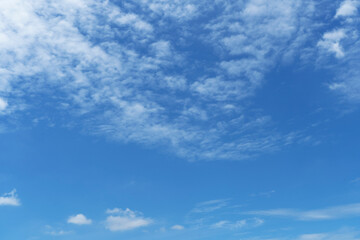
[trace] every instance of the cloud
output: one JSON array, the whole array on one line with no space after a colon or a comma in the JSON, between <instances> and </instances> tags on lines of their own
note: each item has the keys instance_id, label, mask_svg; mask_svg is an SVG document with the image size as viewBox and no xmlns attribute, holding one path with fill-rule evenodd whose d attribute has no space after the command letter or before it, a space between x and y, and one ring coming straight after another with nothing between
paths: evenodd
<instances>
[{"instance_id":1,"label":"cloud","mask_svg":"<svg viewBox=\"0 0 360 240\"><path fill-rule=\"evenodd\" d=\"M347 0L343 2L342 2L341 6L337 9L336 13L335 18L342 17L347 17L356 15L358 11L357 8L359 4L360 3L356 0Z\"/></svg>"},{"instance_id":2,"label":"cloud","mask_svg":"<svg viewBox=\"0 0 360 240\"><path fill-rule=\"evenodd\" d=\"M208 213L213 212L217 210L221 209L227 206L228 206L228 200L226 199L220 199L218 200L212 200L203 202L196 205L196 207L190 212L197 213Z\"/></svg>"},{"instance_id":3,"label":"cloud","mask_svg":"<svg viewBox=\"0 0 360 240\"><path fill-rule=\"evenodd\" d=\"M0 98L0 112L5 110L6 109L8 105L7 101L2 98Z\"/></svg>"},{"instance_id":4,"label":"cloud","mask_svg":"<svg viewBox=\"0 0 360 240\"><path fill-rule=\"evenodd\" d=\"M124 210L116 208L111 210L106 210L107 214L111 214L111 216L107 217L105 224L107 229L111 231L127 231L143 227L150 225L153 221L152 219L148 218L144 218L141 213L139 213L132 211L128 208Z\"/></svg>"},{"instance_id":5,"label":"cloud","mask_svg":"<svg viewBox=\"0 0 360 240\"><path fill-rule=\"evenodd\" d=\"M201 0L197 1L189 0L175 0L171 1L153 0L141 0L143 8L147 8L156 14L166 16L164 17L174 18L181 22L183 21L190 20L199 15L200 13L198 7L206 7L201 3L206 2Z\"/></svg>"},{"instance_id":6,"label":"cloud","mask_svg":"<svg viewBox=\"0 0 360 240\"><path fill-rule=\"evenodd\" d=\"M82 214L76 214L78 215L71 216L69 217L67 222L70 223L78 225L88 225L92 223L92 220L87 218Z\"/></svg>"},{"instance_id":7,"label":"cloud","mask_svg":"<svg viewBox=\"0 0 360 240\"><path fill-rule=\"evenodd\" d=\"M20 200L17 195L16 192L15 188L14 190L10 192L5 194L2 196L0 196L0 206L20 206Z\"/></svg>"},{"instance_id":8,"label":"cloud","mask_svg":"<svg viewBox=\"0 0 360 240\"><path fill-rule=\"evenodd\" d=\"M70 234L73 232L69 231L60 230L58 231L53 230L51 231L46 232L47 235L56 236L61 236Z\"/></svg>"},{"instance_id":9,"label":"cloud","mask_svg":"<svg viewBox=\"0 0 360 240\"><path fill-rule=\"evenodd\" d=\"M115 22L121 25L129 25L134 28L140 31L150 32L153 31L153 27L148 23L140 19L140 18L138 15L134 14L130 13L132 14L126 14L122 15L117 18L116 18Z\"/></svg>"},{"instance_id":10,"label":"cloud","mask_svg":"<svg viewBox=\"0 0 360 240\"><path fill-rule=\"evenodd\" d=\"M63 125L79 125L86 134L104 136L123 143L136 143L172 152L188 160L240 160L254 157L263 153L276 151L290 144L301 142L293 132L283 132L274 127L271 117L249 107L248 100L255 96L266 80L265 76L289 53L298 51L309 35L311 23L314 12L312 1L259 0L243 1L209 1L177 0L172 1L152 0L135 0L119 7L114 1L96 0L81 1L29 0L26 5L19 0L0 2L0 65L5 67L0 69L0 94L11 101L11 107L20 120L26 113L37 119L37 109L43 109L43 103L60 114L69 115ZM197 49L195 43L202 45L204 49ZM200 21L194 24L191 20Z\"/></svg>"},{"instance_id":11,"label":"cloud","mask_svg":"<svg viewBox=\"0 0 360 240\"><path fill-rule=\"evenodd\" d=\"M55 229L55 228L49 225L47 225L45 226L46 230L45 233L46 235L57 236L62 236L72 234L72 232L71 231L67 231L59 229Z\"/></svg>"},{"instance_id":12,"label":"cloud","mask_svg":"<svg viewBox=\"0 0 360 240\"><path fill-rule=\"evenodd\" d=\"M48 104L53 108L64 112L63 106L68 106L65 110L65 114L71 114L74 123L79 119L86 119L82 125L89 134L103 135L122 142L134 142L152 146L163 146L182 157L193 160L202 159L243 159L265 151L270 151L283 144L280 136L274 137L274 133L260 128L256 133L240 133L230 141L223 141L244 123L248 126L259 117L250 115L243 119L236 106L232 112L225 108L229 103L250 96L254 87L259 85L263 63L255 63L246 70L240 72L228 71L237 75L245 74L251 77L251 81L224 80L223 76L215 77L187 78L193 74L187 70L193 68L193 60L181 57L178 41L172 40L167 33L161 33L165 22L169 21L169 33L183 23L173 22L174 18L182 22L195 16L208 9L206 1L138 1L120 8L109 1L58 1L32 0L24 4L19 0L8 2L1 2L0 49L1 58L0 64L7 69L0 69L0 89L18 105L22 104L33 109L41 105L42 97L57 96ZM147 14L135 13L132 8L134 4L140 6ZM229 60L224 58L223 68L233 69ZM179 33L185 42L191 38L181 31ZM229 42L226 48L237 48L236 43ZM224 43L223 38L212 38ZM210 107L207 101L216 101ZM222 19L217 19L225 27ZM244 122L237 121L241 116ZM241 66L248 66L245 61ZM25 96L32 96L29 100Z\"/></svg>"},{"instance_id":13,"label":"cloud","mask_svg":"<svg viewBox=\"0 0 360 240\"><path fill-rule=\"evenodd\" d=\"M173 230L184 230L184 226L180 225L175 225L170 228Z\"/></svg>"},{"instance_id":14,"label":"cloud","mask_svg":"<svg viewBox=\"0 0 360 240\"><path fill-rule=\"evenodd\" d=\"M335 53L335 55L337 58L341 58L345 56L345 54L341 45L340 42L342 39L346 38L346 33L344 29L338 29L330 32L326 32L323 36L323 39L318 42L318 46L325 49L330 52Z\"/></svg>"},{"instance_id":15,"label":"cloud","mask_svg":"<svg viewBox=\"0 0 360 240\"><path fill-rule=\"evenodd\" d=\"M264 220L257 218L253 218L255 219L246 219L240 220L233 222L225 220L220 221L211 225L210 227L216 229L223 228L235 230L238 229L249 228L253 228L258 227L264 224Z\"/></svg>"},{"instance_id":16,"label":"cloud","mask_svg":"<svg viewBox=\"0 0 360 240\"><path fill-rule=\"evenodd\" d=\"M247 214L264 216L281 217L293 218L297 220L305 221L324 220L339 219L360 216L360 204L353 204L347 205L338 206L322 209L313 210L307 211L302 211L291 209L277 209L257 211L252 211L247 213Z\"/></svg>"},{"instance_id":17,"label":"cloud","mask_svg":"<svg viewBox=\"0 0 360 240\"><path fill-rule=\"evenodd\" d=\"M359 238L359 233L354 231L346 230L341 230L343 231L324 233L318 233L308 234L304 234L298 237L296 240L340 240L358 240Z\"/></svg>"},{"instance_id":18,"label":"cloud","mask_svg":"<svg viewBox=\"0 0 360 240\"><path fill-rule=\"evenodd\" d=\"M358 104L360 101L360 84L358 80L360 76L360 67L359 63L360 43L359 38L360 34L358 28L359 18L358 14L352 14L355 7L359 5L359 1L344 1L339 9L338 9L336 17L345 17L345 21L338 21L333 24L332 25L333 30L325 32L322 38L318 43L318 47L322 48L327 53L333 53L337 57L337 61L332 61L328 59L327 54L320 54L318 61L321 65L321 67L333 73L335 78L328 84L330 90L340 96L345 103Z\"/></svg>"}]
</instances>

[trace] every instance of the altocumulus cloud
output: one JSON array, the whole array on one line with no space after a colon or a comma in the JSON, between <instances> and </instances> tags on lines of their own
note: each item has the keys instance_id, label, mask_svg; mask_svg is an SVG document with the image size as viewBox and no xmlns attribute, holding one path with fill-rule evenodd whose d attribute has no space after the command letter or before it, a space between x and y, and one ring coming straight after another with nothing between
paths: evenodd
<instances>
[{"instance_id":1,"label":"altocumulus cloud","mask_svg":"<svg viewBox=\"0 0 360 240\"><path fill-rule=\"evenodd\" d=\"M0 69L0 95L10 99L9 106L0 102L0 108L19 109L16 113L21 114L22 107L35 108L41 100L41 96L54 93L62 98L54 98L52 107L60 109L59 114L73 113L74 118L86 119L83 125L90 134L101 134L125 142L133 142L149 145L167 145L169 150L189 159L241 159L250 157L262 152L272 151L296 141L299 137L290 132L279 133L271 127L270 117L244 110L241 100L251 97L264 81L264 76L275 64L289 41L297 37L298 27L304 25L296 18L301 13L311 14L301 1L247 1L214 1L210 4L204 0L195 1L191 0L166 2L162 1L132 1L120 7L111 1L79 0L75 1L29 0L24 4L20 0L0 1L0 65L7 67ZM180 45L178 41L168 37L175 31L179 34L175 39L184 38L185 46L194 41L193 36L198 36L199 41L209 40L207 52L212 52L221 45L219 59L200 70L196 66L203 63L203 59L186 57L194 50ZM188 22L215 9L219 12L213 20L196 24L200 29L191 27ZM169 33L163 32L167 22ZM183 26L189 26L187 31Z\"/></svg>"},{"instance_id":2,"label":"altocumulus cloud","mask_svg":"<svg viewBox=\"0 0 360 240\"><path fill-rule=\"evenodd\" d=\"M87 218L85 215L81 214L76 214L78 215L71 216L69 217L67 222L72 224L81 225L88 225L92 223L92 220Z\"/></svg>"},{"instance_id":3,"label":"altocumulus cloud","mask_svg":"<svg viewBox=\"0 0 360 240\"><path fill-rule=\"evenodd\" d=\"M0 197L0 206L20 206L20 200L17 195L16 192L15 188L14 190L8 193L7 193Z\"/></svg>"},{"instance_id":4,"label":"altocumulus cloud","mask_svg":"<svg viewBox=\"0 0 360 240\"><path fill-rule=\"evenodd\" d=\"M150 225L153 221L152 219L143 217L141 213L135 212L127 208L126 210L116 208L111 210L107 210L106 213L111 215L107 217L105 224L107 229L111 231L125 231L132 230L137 228L144 227Z\"/></svg>"},{"instance_id":5,"label":"altocumulus cloud","mask_svg":"<svg viewBox=\"0 0 360 240\"><path fill-rule=\"evenodd\" d=\"M22 110L41 107L42 97L57 94L50 106L59 109L58 114L72 114L71 123L79 122L89 134L105 135L120 141L163 146L181 156L190 159L242 159L255 156L260 153L274 151L307 138L306 134L298 134L298 129L282 132L273 127L271 117L249 109L243 101L254 96L267 80L265 76L284 59L290 59L300 54L306 43L311 42L314 47L309 49L313 56L320 49L320 55L326 58L335 54L343 70L337 73L346 72L349 76L338 77L339 81L331 85L331 89L346 95L350 99L360 101L358 71L359 42L357 21L341 21L335 29L327 29L319 39L317 26L322 25L317 23L316 1L253 0L215 1L200 0L168 1L157 0L131 1L121 6L113 3L117 1L93 0L62 1L48 0L28 0L25 5L22 0L0 1L0 108L0 112L21 114ZM347 0L340 4L331 20L351 18L358 21L358 1ZM206 65L199 54L194 55L191 46L194 42L200 42L212 56L213 61ZM205 21L199 16L213 16ZM217 14L208 14L216 9Z\"/></svg>"}]
</instances>

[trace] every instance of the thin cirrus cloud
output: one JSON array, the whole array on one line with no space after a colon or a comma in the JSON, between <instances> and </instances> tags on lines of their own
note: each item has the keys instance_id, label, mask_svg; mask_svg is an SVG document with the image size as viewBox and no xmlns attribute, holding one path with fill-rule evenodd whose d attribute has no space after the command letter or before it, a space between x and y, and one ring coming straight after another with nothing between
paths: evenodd
<instances>
[{"instance_id":1,"label":"thin cirrus cloud","mask_svg":"<svg viewBox=\"0 0 360 240\"><path fill-rule=\"evenodd\" d=\"M218 199L217 200L213 200L202 202L197 204L195 208L191 210L191 213L210 213L228 206L229 199Z\"/></svg>"},{"instance_id":2,"label":"thin cirrus cloud","mask_svg":"<svg viewBox=\"0 0 360 240\"><path fill-rule=\"evenodd\" d=\"M67 221L67 222L72 224L79 225L88 225L92 224L92 220L87 218L85 215L81 214L76 214L78 215L70 216Z\"/></svg>"},{"instance_id":3,"label":"thin cirrus cloud","mask_svg":"<svg viewBox=\"0 0 360 240\"><path fill-rule=\"evenodd\" d=\"M143 217L141 213L132 211L133 210L128 209L128 208L124 210L122 209L114 208L116 209L110 209L105 212L111 216L108 216L105 222L105 227L109 230L115 232L120 231L120 232L132 230L150 225L153 221L152 219Z\"/></svg>"},{"instance_id":4,"label":"thin cirrus cloud","mask_svg":"<svg viewBox=\"0 0 360 240\"><path fill-rule=\"evenodd\" d=\"M236 221L231 222L233 221L224 220L217 222L211 225L210 227L214 229L222 229L220 228L234 230L248 228L255 228L260 226L264 224L264 220L258 218L254 218L252 219L244 219Z\"/></svg>"},{"instance_id":5,"label":"thin cirrus cloud","mask_svg":"<svg viewBox=\"0 0 360 240\"><path fill-rule=\"evenodd\" d=\"M19 206L21 205L20 200L17 195L16 192L15 188L14 190L8 193L3 194L5 195L0 196L0 206Z\"/></svg>"},{"instance_id":6,"label":"thin cirrus cloud","mask_svg":"<svg viewBox=\"0 0 360 240\"><path fill-rule=\"evenodd\" d=\"M247 214L254 215L262 216L279 217L292 218L296 220L306 221L325 220L338 219L355 217L360 216L360 204L358 203L356 204L344 205L321 209L312 210L306 211L301 211L293 209L275 209L267 210L253 211L247 212Z\"/></svg>"},{"instance_id":7,"label":"thin cirrus cloud","mask_svg":"<svg viewBox=\"0 0 360 240\"><path fill-rule=\"evenodd\" d=\"M304 235L299 236L296 240L340 240L358 240L359 238L359 232L355 231L352 231L348 229L349 230L344 230L336 232L320 233L302 234Z\"/></svg>"}]
</instances>

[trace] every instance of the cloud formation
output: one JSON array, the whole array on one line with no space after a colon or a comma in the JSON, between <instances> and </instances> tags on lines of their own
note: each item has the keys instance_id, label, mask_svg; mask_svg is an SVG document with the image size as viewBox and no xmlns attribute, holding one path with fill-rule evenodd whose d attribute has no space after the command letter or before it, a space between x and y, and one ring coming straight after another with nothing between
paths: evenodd
<instances>
[{"instance_id":1,"label":"cloud formation","mask_svg":"<svg viewBox=\"0 0 360 240\"><path fill-rule=\"evenodd\" d=\"M170 228L173 230L184 230L184 226L180 225L175 225Z\"/></svg>"},{"instance_id":2,"label":"cloud formation","mask_svg":"<svg viewBox=\"0 0 360 240\"><path fill-rule=\"evenodd\" d=\"M124 210L116 208L114 209L105 211L111 215L107 217L105 224L107 229L111 231L127 231L143 227L150 225L153 221L152 219L143 217L141 213L135 212L129 209L128 208Z\"/></svg>"},{"instance_id":3,"label":"cloud formation","mask_svg":"<svg viewBox=\"0 0 360 240\"><path fill-rule=\"evenodd\" d=\"M307 211L301 211L293 209L276 209L256 211L252 211L247 213L247 214L263 216L282 217L293 218L297 220L305 221L324 220L339 219L360 216L360 204L353 204L349 205L345 205L332 207L323 209L319 209Z\"/></svg>"},{"instance_id":4,"label":"cloud formation","mask_svg":"<svg viewBox=\"0 0 360 240\"><path fill-rule=\"evenodd\" d=\"M8 193L3 194L5 195L0 196L0 206L19 206L21 205L20 200L17 195L16 192L16 190L15 189Z\"/></svg>"},{"instance_id":5,"label":"cloud formation","mask_svg":"<svg viewBox=\"0 0 360 240\"><path fill-rule=\"evenodd\" d=\"M323 35L323 39L322 40L318 42L318 46L324 48L328 51L334 53L337 58L340 58L345 56L345 52L344 54L343 49L341 46L340 41L345 38L346 38L346 34L343 28L329 32L327 32Z\"/></svg>"},{"instance_id":6,"label":"cloud formation","mask_svg":"<svg viewBox=\"0 0 360 240\"><path fill-rule=\"evenodd\" d=\"M347 0L343 2L342 2L341 6L337 9L336 13L335 18L342 17L347 17L356 15L358 11L359 2L356 0Z\"/></svg>"},{"instance_id":7,"label":"cloud formation","mask_svg":"<svg viewBox=\"0 0 360 240\"><path fill-rule=\"evenodd\" d=\"M232 222L231 221L223 220L215 223L210 226L211 228L216 229L221 229L221 228L234 230L246 228L253 228L258 227L264 224L264 220L257 218L253 218L255 219L245 219Z\"/></svg>"},{"instance_id":8,"label":"cloud formation","mask_svg":"<svg viewBox=\"0 0 360 240\"><path fill-rule=\"evenodd\" d=\"M69 217L67 222L72 224L81 225L90 225L92 222L92 220L87 218L85 215L81 214L76 214L78 215L71 216Z\"/></svg>"},{"instance_id":9,"label":"cloud formation","mask_svg":"<svg viewBox=\"0 0 360 240\"><path fill-rule=\"evenodd\" d=\"M271 117L249 107L245 102L255 96L267 80L266 75L277 65L303 54L304 47L315 54L317 47L310 48L306 44L313 44L345 62L348 57L349 47L355 35L345 27L324 31L321 39L314 39L314 28L320 24L314 20L317 6L315 1L256 0L212 1L175 0L171 2L159 0L133 0L119 6L111 1L99 0L57 1L31 0L24 4L19 0L1 1L0 6L0 113L10 116L24 112L35 115L37 107L42 107L44 97L50 97L51 101L46 101L47 107L58 110L58 114L69 115L72 122L63 125L79 123L85 133L106 136L124 143L133 142L149 146L159 146L180 156L192 160L213 160L230 159L239 160L278 150L290 144L301 142L305 134L297 134L298 130L283 132L273 127ZM356 83L357 71L349 81L341 80L330 85L332 90L348 95L359 95L351 91ZM357 1L345 1L337 11L335 18L355 18ZM203 46L202 54L196 53L197 44Z\"/></svg>"}]
</instances>

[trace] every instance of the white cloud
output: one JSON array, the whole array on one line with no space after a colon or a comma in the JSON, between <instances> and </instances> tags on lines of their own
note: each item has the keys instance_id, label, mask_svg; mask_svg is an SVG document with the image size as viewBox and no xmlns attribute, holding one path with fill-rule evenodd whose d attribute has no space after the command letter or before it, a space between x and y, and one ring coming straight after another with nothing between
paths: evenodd
<instances>
[{"instance_id":1,"label":"white cloud","mask_svg":"<svg viewBox=\"0 0 360 240\"><path fill-rule=\"evenodd\" d=\"M173 230L184 230L184 226L180 225L175 225L170 228Z\"/></svg>"},{"instance_id":2,"label":"white cloud","mask_svg":"<svg viewBox=\"0 0 360 240\"><path fill-rule=\"evenodd\" d=\"M17 195L16 192L15 188L14 190L10 192L5 194L2 196L0 196L0 206L20 206L20 200Z\"/></svg>"},{"instance_id":3,"label":"white cloud","mask_svg":"<svg viewBox=\"0 0 360 240\"><path fill-rule=\"evenodd\" d=\"M111 216L107 217L105 224L107 229L111 231L126 231L135 229L143 227L150 225L153 221L152 219L148 218L144 218L141 213L134 212L129 209L128 208L124 210L116 208L115 209L105 211L109 214L113 214Z\"/></svg>"},{"instance_id":4,"label":"white cloud","mask_svg":"<svg viewBox=\"0 0 360 240\"><path fill-rule=\"evenodd\" d=\"M8 105L7 101L2 98L0 98L0 111L4 111L7 107Z\"/></svg>"},{"instance_id":5,"label":"white cloud","mask_svg":"<svg viewBox=\"0 0 360 240\"><path fill-rule=\"evenodd\" d=\"M313 210L307 211L302 211L291 209L277 209L258 211L254 211L248 212L248 214L257 215L268 216L281 217L285 217L292 218L303 221L325 220L336 219L347 218L360 216L360 204L353 204L347 205L338 206L322 209Z\"/></svg>"},{"instance_id":6,"label":"white cloud","mask_svg":"<svg viewBox=\"0 0 360 240\"><path fill-rule=\"evenodd\" d=\"M170 1L156 0L137 0L142 3L143 7L149 9L155 13L159 15L164 15L162 16L174 18L180 21L189 20L199 15L199 6L206 7L200 3L205 2L201 0L196 1L190 0L174 0Z\"/></svg>"},{"instance_id":7,"label":"white cloud","mask_svg":"<svg viewBox=\"0 0 360 240\"><path fill-rule=\"evenodd\" d=\"M88 225L92 223L92 220L87 218L85 215L81 214L76 214L78 215L71 216L69 217L67 222L70 223L78 225Z\"/></svg>"},{"instance_id":8,"label":"white cloud","mask_svg":"<svg viewBox=\"0 0 360 240\"><path fill-rule=\"evenodd\" d=\"M318 46L323 48L330 52L335 53L335 55L337 58L341 58L345 56L345 54L341 45L340 42L342 39L346 38L346 34L344 29L340 29L329 32L327 32L323 35L323 39L318 42Z\"/></svg>"},{"instance_id":9,"label":"white cloud","mask_svg":"<svg viewBox=\"0 0 360 240\"><path fill-rule=\"evenodd\" d=\"M145 31L149 32L153 31L153 27L148 23L140 19L140 18L138 15L134 14L130 13L132 14L127 14L119 16L116 20L117 23L121 25L129 25L140 31Z\"/></svg>"},{"instance_id":10,"label":"white cloud","mask_svg":"<svg viewBox=\"0 0 360 240\"><path fill-rule=\"evenodd\" d=\"M70 114L69 121L85 128L83 132L106 136L125 143L133 142L151 146L160 146L190 160L211 159L215 160L228 159L239 160L255 156L260 153L274 151L288 144L287 133L277 133L271 126L270 121L257 121L261 119L270 119L243 107L241 100L253 96L264 81L264 76L287 50L287 44L296 38L302 23L297 17L309 14L305 4L300 1L247 1L214 1L210 5L208 1L178 0L171 1L153 0L135 0L120 8L111 1L80 1L28 0L25 5L21 0L0 1L0 65L7 69L0 69L0 94L11 100L11 109L22 104L36 109L42 97L53 99L49 106ZM187 53L193 51L188 47L194 42L204 43L207 52L216 54L214 62L204 66L201 59L188 57ZM185 22L205 13L210 9L216 9L219 13L197 24ZM139 6L142 11L134 11ZM224 107L235 106L230 110ZM59 107L67 105L66 109Z\"/></svg>"},{"instance_id":11,"label":"white cloud","mask_svg":"<svg viewBox=\"0 0 360 240\"><path fill-rule=\"evenodd\" d=\"M347 17L356 15L358 11L357 8L359 4L360 3L356 0L345 0L337 10L336 13L335 18L342 17Z\"/></svg>"}]
</instances>

